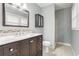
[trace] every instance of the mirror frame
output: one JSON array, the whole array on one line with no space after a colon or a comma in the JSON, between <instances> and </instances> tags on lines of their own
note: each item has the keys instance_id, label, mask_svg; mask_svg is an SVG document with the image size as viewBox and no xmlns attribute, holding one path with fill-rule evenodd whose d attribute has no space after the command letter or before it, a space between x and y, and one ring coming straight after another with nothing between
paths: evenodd
<instances>
[{"instance_id":1,"label":"mirror frame","mask_svg":"<svg viewBox=\"0 0 79 59\"><path fill-rule=\"evenodd\" d=\"M15 25L7 25L5 21L6 20L5 15L6 11L5 13L5 3L2 3L2 21L3 19L2 25L5 26L16 27L29 27L29 11L25 10L24 11L28 13L28 23L27 21L28 25L27 26Z\"/></svg>"}]
</instances>

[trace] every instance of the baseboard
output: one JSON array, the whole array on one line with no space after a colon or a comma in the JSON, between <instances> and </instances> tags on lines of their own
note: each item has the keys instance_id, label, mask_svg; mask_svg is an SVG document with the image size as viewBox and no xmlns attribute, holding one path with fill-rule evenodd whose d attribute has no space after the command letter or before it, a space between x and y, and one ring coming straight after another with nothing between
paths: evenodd
<instances>
[{"instance_id":1,"label":"baseboard","mask_svg":"<svg viewBox=\"0 0 79 59\"><path fill-rule=\"evenodd\" d=\"M71 44L62 42L57 42L55 43L62 44L67 46L71 46Z\"/></svg>"}]
</instances>

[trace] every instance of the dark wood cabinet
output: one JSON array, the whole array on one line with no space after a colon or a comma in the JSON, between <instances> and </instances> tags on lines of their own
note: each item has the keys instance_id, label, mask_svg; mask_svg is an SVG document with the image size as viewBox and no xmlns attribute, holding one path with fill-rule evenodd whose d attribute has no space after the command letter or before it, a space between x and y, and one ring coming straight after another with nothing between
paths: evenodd
<instances>
[{"instance_id":1,"label":"dark wood cabinet","mask_svg":"<svg viewBox=\"0 0 79 59\"><path fill-rule=\"evenodd\" d=\"M19 56L19 43L17 42L13 42L15 43L11 43L3 46L4 48L4 56Z\"/></svg>"},{"instance_id":2,"label":"dark wood cabinet","mask_svg":"<svg viewBox=\"0 0 79 59\"><path fill-rule=\"evenodd\" d=\"M35 27L43 27L44 25L44 17L43 16L39 14L35 14Z\"/></svg>"},{"instance_id":3,"label":"dark wood cabinet","mask_svg":"<svg viewBox=\"0 0 79 59\"><path fill-rule=\"evenodd\" d=\"M39 36L38 36L26 39L19 41L7 44L0 46L0 56L42 56L42 35L41 35Z\"/></svg>"},{"instance_id":4,"label":"dark wood cabinet","mask_svg":"<svg viewBox=\"0 0 79 59\"><path fill-rule=\"evenodd\" d=\"M36 48L37 48L36 45L37 45L36 42L37 42L36 39L37 41L36 37L32 38L31 38L29 42L30 42L30 46L29 44L30 48L30 56L36 56L37 53Z\"/></svg>"},{"instance_id":5,"label":"dark wood cabinet","mask_svg":"<svg viewBox=\"0 0 79 59\"><path fill-rule=\"evenodd\" d=\"M0 46L0 56L3 56L3 48L4 47Z\"/></svg>"},{"instance_id":6,"label":"dark wood cabinet","mask_svg":"<svg viewBox=\"0 0 79 59\"><path fill-rule=\"evenodd\" d=\"M29 56L29 40L25 39L27 40L22 40L20 43L20 55L23 56Z\"/></svg>"},{"instance_id":7,"label":"dark wood cabinet","mask_svg":"<svg viewBox=\"0 0 79 59\"><path fill-rule=\"evenodd\" d=\"M42 36L38 36L37 39L37 56L42 56Z\"/></svg>"}]
</instances>

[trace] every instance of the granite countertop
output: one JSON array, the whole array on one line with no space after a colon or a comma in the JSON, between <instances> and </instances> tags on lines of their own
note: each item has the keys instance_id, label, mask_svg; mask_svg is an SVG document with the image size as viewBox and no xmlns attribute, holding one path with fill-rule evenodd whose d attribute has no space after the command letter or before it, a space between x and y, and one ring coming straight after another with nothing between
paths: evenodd
<instances>
[{"instance_id":1,"label":"granite countertop","mask_svg":"<svg viewBox=\"0 0 79 59\"><path fill-rule=\"evenodd\" d=\"M41 33L27 33L29 34L19 35L12 35L0 37L0 45L8 44L9 43L18 41L26 39L37 36L42 35Z\"/></svg>"}]
</instances>

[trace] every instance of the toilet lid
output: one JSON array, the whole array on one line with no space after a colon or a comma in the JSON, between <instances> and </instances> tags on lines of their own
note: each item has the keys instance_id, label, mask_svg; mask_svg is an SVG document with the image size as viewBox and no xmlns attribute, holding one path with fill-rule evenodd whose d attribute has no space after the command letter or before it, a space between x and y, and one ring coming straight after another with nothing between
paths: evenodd
<instances>
[{"instance_id":1,"label":"toilet lid","mask_svg":"<svg viewBox=\"0 0 79 59\"><path fill-rule=\"evenodd\" d=\"M46 46L50 46L51 43L48 41L43 41L43 45Z\"/></svg>"}]
</instances>

